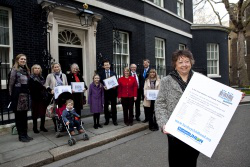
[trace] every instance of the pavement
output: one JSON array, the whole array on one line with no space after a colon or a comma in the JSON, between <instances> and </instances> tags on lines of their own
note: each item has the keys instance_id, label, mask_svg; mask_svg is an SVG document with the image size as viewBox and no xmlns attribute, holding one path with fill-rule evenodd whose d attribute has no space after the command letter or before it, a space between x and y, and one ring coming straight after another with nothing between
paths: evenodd
<instances>
[{"instance_id":1,"label":"pavement","mask_svg":"<svg viewBox=\"0 0 250 167\"><path fill-rule=\"evenodd\" d=\"M55 136L54 127L51 119L47 119L45 125L49 132L41 132L38 134L34 134L32 130L32 121L29 121L29 129L28 134L35 139L27 143L23 143L18 141L18 135L11 135L11 127L13 124L6 125L4 126L0 126L0 167L8 167L31 166L40 166L48 164L65 158L106 144L119 139L133 134L144 130L148 128L148 124L135 121L133 126L126 126L123 122L123 115L121 106L117 106L118 110L117 116L118 120L118 126L113 125L111 120L108 126L103 126L103 128L93 129L93 118L89 112L89 108L85 107L82 113L83 117L82 120L84 123L84 127L86 131L90 138L88 141L83 141L83 135L77 135L73 137L77 140L75 145L71 146L67 145L69 138L68 134L65 132L63 137L57 138ZM245 97L240 104L246 104L250 103L250 96L245 96ZM103 124L105 119L102 113L100 120L101 124ZM143 109L141 109L141 120L144 120L144 116Z\"/></svg>"}]
</instances>

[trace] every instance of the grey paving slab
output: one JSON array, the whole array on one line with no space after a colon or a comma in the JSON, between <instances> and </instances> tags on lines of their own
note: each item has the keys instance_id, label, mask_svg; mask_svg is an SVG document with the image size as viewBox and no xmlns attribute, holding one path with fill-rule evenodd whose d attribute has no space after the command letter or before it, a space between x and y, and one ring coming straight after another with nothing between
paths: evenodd
<instances>
[{"instance_id":1,"label":"grey paving slab","mask_svg":"<svg viewBox=\"0 0 250 167\"><path fill-rule=\"evenodd\" d=\"M47 151L51 149L56 147L57 146L53 143L49 141L44 141L39 143L35 143L35 140L33 144L34 145L31 145L17 149L0 154L1 163L2 163L18 159L24 157L32 155L43 151ZM30 142L26 144L32 144L32 142Z\"/></svg>"}]
</instances>

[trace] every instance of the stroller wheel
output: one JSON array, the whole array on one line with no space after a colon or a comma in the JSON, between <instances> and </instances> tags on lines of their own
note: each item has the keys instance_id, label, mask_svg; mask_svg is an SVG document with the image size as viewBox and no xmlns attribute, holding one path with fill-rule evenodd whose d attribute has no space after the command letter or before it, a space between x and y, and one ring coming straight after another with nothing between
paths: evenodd
<instances>
[{"instance_id":1,"label":"stroller wheel","mask_svg":"<svg viewBox=\"0 0 250 167\"><path fill-rule=\"evenodd\" d=\"M60 132L56 132L55 137L58 138L60 137Z\"/></svg>"},{"instance_id":2,"label":"stroller wheel","mask_svg":"<svg viewBox=\"0 0 250 167\"><path fill-rule=\"evenodd\" d=\"M74 144L72 139L69 139L68 141L68 145L71 146Z\"/></svg>"},{"instance_id":3,"label":"stroller wheel","mask_svg":"<svg viewBox=\"0 0 250 167\"><path fill-rule=\"evenodd\" d=\"M74 138L70 139L72 140L74 145L76 144L76 139Z\"/></svg>"},{"instance_id":4,"label":"stroller wheel","mask_svg":"<svg viewBox=\"0 0 250 167\"><path fill-rule=\"evenodd\" d=\"M83 139L84 141L89 140L89 136L85 133L83 135Z\"/></svg>"}]
</instances>

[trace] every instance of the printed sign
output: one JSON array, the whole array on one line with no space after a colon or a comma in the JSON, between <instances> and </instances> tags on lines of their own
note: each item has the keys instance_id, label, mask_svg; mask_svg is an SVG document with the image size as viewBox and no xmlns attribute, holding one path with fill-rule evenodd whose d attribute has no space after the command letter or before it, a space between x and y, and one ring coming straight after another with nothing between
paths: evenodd
<instances>
[{"instance_id":1,"label":"printed sign","mask_svg":"<svg viewBox=\"0 0 250 167\"><path fill-rule=\"evenodd\" d=\"M146 94L147 100L156 100L159 90L147 90Z\"/></svg>"},{"instance_id":2,"label":"printed sign","mask_svg":"<svg viewBox=\"0 0 250 167\"><path fill-rule=\"evenodd\" d=\"M118 86L118 84L117 80L115 76L113 76L104 80L103 81L107 89L111 89L112 88Z\"/></svg>"},{"instance_id":3,"label":"printed sign","mask_svg":"<svg viewBox=\"0 0 250 167\"><path fill-rule=\"evenodd\" d=\"M74 93L83 93L84 89L85 89L84 84L84 82L71 82L72 89Z\"/></svg>"}]
</instances>

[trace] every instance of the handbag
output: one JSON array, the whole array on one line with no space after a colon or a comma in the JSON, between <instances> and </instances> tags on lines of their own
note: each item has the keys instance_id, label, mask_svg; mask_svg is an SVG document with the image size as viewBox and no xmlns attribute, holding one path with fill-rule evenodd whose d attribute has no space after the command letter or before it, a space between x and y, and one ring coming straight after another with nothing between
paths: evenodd
<instances>
[{"instance_id":1,"label":"handbag","mask_svg":"<svg viewBox=\"0 0 250 167\"><path fill-rule=\"evenodd\" d=\"M50 118L51 118L55 117L56 113L55 110L55 106L53 100L53 98L52 98L49 104L46 109L46 116Z\"/></svg>"}]
</instances>

